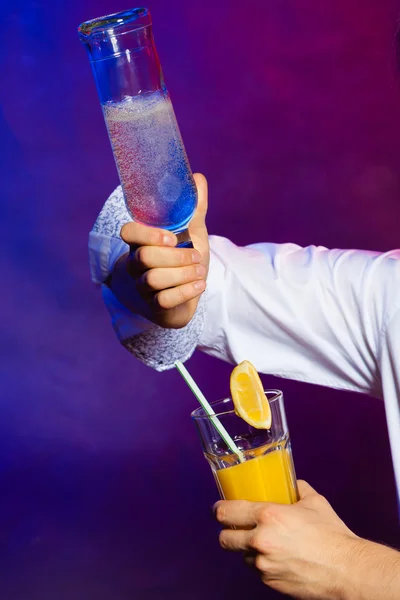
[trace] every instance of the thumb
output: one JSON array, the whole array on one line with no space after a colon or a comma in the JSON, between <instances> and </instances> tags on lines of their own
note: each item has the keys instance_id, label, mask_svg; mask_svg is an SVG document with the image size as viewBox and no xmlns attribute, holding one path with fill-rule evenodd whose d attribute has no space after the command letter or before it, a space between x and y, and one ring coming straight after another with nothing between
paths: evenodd
<instances>
[{"instance_id":1,"label":"thumb","mask_svg":"<svg viewBox=\"0 0 400 600\"><path fill-rule=\"evenodd\" d=\"M300 499L304 499L311 496L316 495L318 495L318 492L309 484L306 481L302 480L298 480L298 487L300 498Z\"/></svg>"},{"instance_id":2,"label":"thumb","mask_svg":"<svg viewBox=\"0 0 400 600\"><path fill-rule=\"evenodd\" d=\"M204 235L205 227L205 222L208 206L208 186L206 178L201 174L197 173L193 176L196 184L198 195L198 203L197 208L195 214L192 219L189 228L191 233L193 233L199 236Z\"/></svg>"}]
</instances>

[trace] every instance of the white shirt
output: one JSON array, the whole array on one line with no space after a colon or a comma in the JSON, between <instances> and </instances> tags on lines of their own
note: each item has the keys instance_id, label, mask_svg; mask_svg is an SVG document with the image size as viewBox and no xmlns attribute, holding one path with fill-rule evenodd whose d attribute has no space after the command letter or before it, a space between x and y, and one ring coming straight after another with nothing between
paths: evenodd
<instances>
[{"instance_id":1,"label":"white shirt","mask_svg":"<svg viewBox=\"0 0 400 600\"><path fill-rule=\"evenodd\" d=\"M242 248L221 237L210 237L211 257L207 290L191 323L181 330L165 330L128 311L106 286L102 286L104 301L112 317L113 325L120 340L132 353L157 370L172 368L175 360L187 360L196 348L234 364L246 359L253 363L259 372L340 389L361 392L384 399L397 488L400 498L400 249L383 254L375 252L331 250L321 247L302 248L296 245L264 243ZM116 261L128 248L119 235L121 226L130 220L124 204L121 188L117 188L105 205L89 237L90 262L93 281L100 284L109 276Z\"/></svg>"}]
</instances>

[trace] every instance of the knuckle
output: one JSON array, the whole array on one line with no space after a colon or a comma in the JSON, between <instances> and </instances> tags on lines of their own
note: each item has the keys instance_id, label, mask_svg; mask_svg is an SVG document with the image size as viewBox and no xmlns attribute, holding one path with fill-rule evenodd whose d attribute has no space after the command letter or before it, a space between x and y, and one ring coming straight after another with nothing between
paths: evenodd
<instances>
[{"instance_id":1,"label":"knuckle","mask_svg":"<svg viewBox=\"0 0 400 600\"><path fill-rule=\"evenodd\" d=\"M329 504L328 500L323 496L319 494L312 494L308 499L308 503L311 508L316 509L328 506Z\"/></svg>"},{"instance_id":2,"label":"knuckle","mask_svg":"<svg viewBox=\"0 0 400 600\"><path fill-rule=\"evenodd\" d=\"M193 272L191 268L192 267L185 267L183 268L176 268L175 271L175 284L178 285L182 285L190 282L194 279Z\"/></svg>"},{"instance_id":3,"label":"knuckle","mask_svg":"<svg viewBox=\"0 0 400 600\"><path fill-rule=\"evenodd\" d=\"M134 253L134 260L140 263L141 261L142 263L144 247L138 247Z\"/></svg>"},{"instance_id":4,"label":"knuckle","mask_svg":"<svg viewBox=\"0 0 400 600\"><path fill-rule=\"evenodd\" d=\"M270 521L271 517L270 511L268 507L269 506L261 506L258 511L257 517L257 521L261 524L266 524Z\"/></svg>"},{"instance_id":5,"label":"knuckle","mask_svg":"<svg viewBox=\"0 0 400 600\"><path fill-rule=\"evenodd\" d=\"M196 278L195 271L196 270L192 267L187 266L180 270L180 279L182 284L184 283L188 283L192 281Z\"/></svg>"},{"instance_id":6,"label":"knuckle","mask_svg":"<svg viewBox=\"0 0 400 600\"><path fill-rule=\"evenodd\" d=\"M257 554L254 560L254 565L256 569L262 572L266 572L267 568L267 562L265 557L261 554Z\"/></svg>"},{"instance_id":7,"label":"knuckle","mask_svg":"<svg viewBox=\"0 0 400 600\"><path fill-rule=\"evenodd\" d=\"M251 548L257 552L261 551L260 550L260 541L259 537L258 532L254 532L252 536L250 537L249 544L250 548Z\"/></svg>"},{"instance_id":8,"label":"knuckle","mask_svg":"<svg viewBox=\"0 0 400 600\"><path fill-rule=\"evenodd\" d=\"M170 300L169 293L166 291L156 294L155 301L159 308L163 310L167 310L170 306Z\"/></svg>"},{"instance_id":9,"label":"knuckle","mask_svg":"<svg viewBox=\"0 0 400 600\"><path fill-rule=\"evenodd\" d=\"M179 266L183 266L187 264L187 257L186 252L182 249L183 250L179 250L177 257L177 261L179 265Z\"/></svg>"},{"instance_id":10,"label":"knuckle","mask_svg":"<svg viewBox=\"0 0 400 600\"><path fill-rule=\"evenodd\" d=\"M160 245L162 242L162 237L161 232L160 232L156 230L149 230L148 235L149 244L152 245Z\"/></svg>"},{"instance_id":11,"label":"knuckle","mask_svg":"<svg viewBox=\"0 0 400 600\"><path fill-rule=\"evenodd\" d=\"M149 248L145 246L141 246L136 250L135 255L135 260L139 263L145 266L149 263L149 258L150 260L149 253Z\"/></svg>"},{"instance_id":12,"label":"knuckle","mask_svg":"<svg viewBox=\"0 0 400 600\"><path fill-rule=\"evenodd\" d=\"M143 280L146 286L152 289L155 289L157 285L158 280L158 276L156 271L154 270L148 270L143 276Z\"/></svg>"},{"instance_id":13,"label":"knuckle","mask_svg":"<svg viewBox=\"0 0 400 600\"><path fill-rule=\"evenodd\" d=\"M261 553L265 552L268 548L268 543L266 538L265 535L263 535L262 531L256 530L252 536L250 540L250 547L256 551L256 552Z\"/></svg>"},{"instance_id":14,"label":"knuckle","mask_svg":"<svg viewBox=\"0 0 400 600\"><path fill-rule=\"evenodd\" d=\"M189 281L193 281L197 279L203 275L203 271L204 267L201 265L200 265L191 266L187 268L187 277Z\"/></svg>"},{"instance_id":15,"label":"knuckle","mask_svg":"<svg viewBox=\"0 0 400 600\"><path fill-rule=\"evenodd\" d=\"M274 590L283 594L287 593L287 590L281 582L281 578L279 575L275 577L270 571L269 569L265 569L265 570L261 572L261 582L269 588Z\"/></svg>"},{"instance_id":16,"label":"knuckle","mask_svg":"<svg viewBox=\"0 0 400 600\"><path fill-rule=\"evenodd\" d=\"M317 494L316 497L319 503L326 505L330 505L330 504L327 498L324 496L320 494Z\"/></svg>"},{"instance_id":17,"label":"knuckle","mask_svg":"<svg viewBox=\"0 0 400 600\"><path fill-rule=\"evenodd\" d=\"M181 304L186 302L190 297L189 290L185 287L179 287L181 288L177 288L178 303Z\"/></svg>"},{"instance_id":18,"label":"knuckle","mask_svg":"<svg viewBox=\"0 0 400 600\"><path fill-rule=\"evenodd\" d=\"M225 531L222 531L219 535L219 543L222 549L227 550L229 547L227 536Z\"/></svg>"}]
</instances>

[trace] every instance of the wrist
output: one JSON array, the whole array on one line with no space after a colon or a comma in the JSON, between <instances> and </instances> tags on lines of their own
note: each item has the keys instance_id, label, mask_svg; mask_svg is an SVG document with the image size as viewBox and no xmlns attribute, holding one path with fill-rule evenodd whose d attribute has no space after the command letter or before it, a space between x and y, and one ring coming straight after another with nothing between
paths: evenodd
<instances>
[{"instance_id":1,"label":"wrist","mask_svg":"<svg viewBox=\"0 0 400 600\"><path fill-rule=\"evenodd\" d=\"M400 553L388 547L360 538L356 537L347 541L346 550L343 554L343 560L339 585L339 593L338 600L391 600L398 600L400 585Z\"/></svg>"},{"instance_id":2,"label":"wrist","mask_svg":"<svg viewBox=\"0 0 400 600\"><path fill-rule=\"evenodd\" d=\"M326 597L330 600L359 600L355 590L353 566L353 556L357 551L360 538L350 532L347 534L342 534L334 541L334 548L331 555L331 583L329 593Z\"/></svg>"}]
</instances>

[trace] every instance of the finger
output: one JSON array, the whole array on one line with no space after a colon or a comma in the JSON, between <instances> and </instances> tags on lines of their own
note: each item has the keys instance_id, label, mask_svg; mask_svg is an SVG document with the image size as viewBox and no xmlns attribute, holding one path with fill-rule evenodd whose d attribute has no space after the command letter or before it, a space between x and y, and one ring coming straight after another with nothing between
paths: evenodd
<instances>
[{"instance_id":1,"label":"finger","mask_svg":"<svg viewBox=\"0 0 400 600\"><path fill-rule=\"evenodd\" d=\"M173 288L161 291L162 292L157 293L154 299L155 304L162 310L169 310L185 303L197 297L204 292L206 285L205 279L201 279L201 280L186 284Z\"/></svg>"},{"instance_id":2,"label":"finger","mask_svg":"<svg viewBox=\"0 0 400 600\"><path fill-rule=\"evenodd\" d=\"M237 529L239 530L225 529L220 533L219 537L219 541L220 545L224 550L232 552L247 552L250 548L250 542L253 534L252 531Z\"/></svg>"},{"instance_id":3,"label":"finger","mask_svg":"<svg viewBox=\"0 0 400 600\"><path fill-rule=\"evenodd\" d=\"M200 253L196 249L175 248L171 248L155 246L142 246L133 252L128 259L127 266L130 273L134 276L149 269L158 268L168 268L183 267L200 263L201 257Z\"/></svg>"},{"instance_id":4,"label":"finger","mask_svg":"<svg viewBox=\"0 0 400 600\"><path fill-rule=\"evenodd\" d=\"M196 184L198 195L198 203L196 211L188 227L190 235L206 243L208 236L206 222L206 217L208 206L208 188L207 181L203 175L199 174L195 174L194 177Z\"/></svg>"},{"instance_id":5,"label":"finger","mask_svg":"<svg viewBox=\"0 0 400 600\"><path fill-rule=\"evenodd\" d=\"M203 175L199 173L195 173L193 176L196 184L198 197L198 202L196 211L194 216L191 222L191 227L194 229L201 227L204 227L208 208L208 184L206 179Z\"/></svg>"},{"instance_id":6,"label":"finger","mask_svg":"<svg viewBox=\"0 0 400 600\"><path fill-rule=\"evenodd\" d=\"M315 495L319 495L317 491L309 484L306 481L302 480L298 480L298 487L300 499Z\"/></svg>"},{"instance_id":7,"label":"finger","mask_svg":"<svg viewBox=\"0 0 400 600\"><path fill-rule=\"evenodd\" d=\"M177 238L172 232L143 225L132 221L123 226L120 233L121 237L127 244L137 246L176 246L177 242Z\"/></svg>"},{"instance_id":8,"label":"finger","mask_svg":"<svg viewBox=\"0 0 400 600\"><path fill-rule=\"evenodd\" d=\"M150 291L160 291L196 281L204 278L206 274L206 268L201 264L191 265L186 267L178 268L151 269L146 271L139 280L138 283L139 288L145 292Z\"/></svg>"},{"instance_id":9,"label":"finger","mask_svg":"<svg viewBox=\"0 0 400 600\"><path fill-rule=\"evenodd\" d=\"M234 501L221 501L217 502L214 508L215 517L224 527L253 527L257 525L259 519L260 513L265 503L260 503L236 500Z\"/></svg>"}]
</instances>

